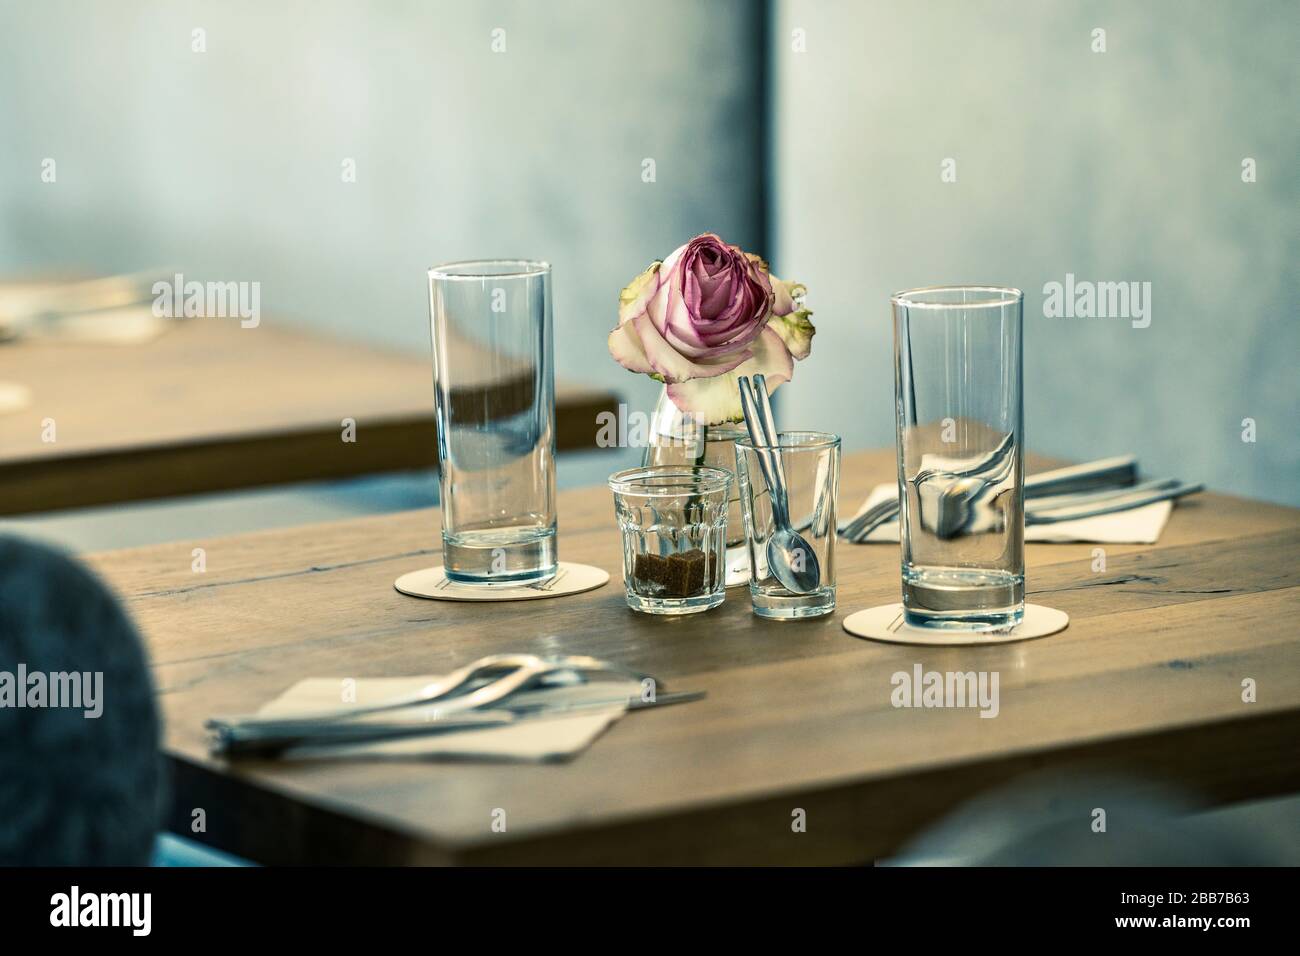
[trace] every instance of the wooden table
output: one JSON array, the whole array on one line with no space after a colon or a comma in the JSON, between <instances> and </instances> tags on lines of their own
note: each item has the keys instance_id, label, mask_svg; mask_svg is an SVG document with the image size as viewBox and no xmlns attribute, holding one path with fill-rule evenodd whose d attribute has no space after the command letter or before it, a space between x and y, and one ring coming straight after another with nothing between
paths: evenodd
<instances>
[{"instance_id":1,"label":"wooden table","mask_svg":"<svg viewBox=\"0 0 1300 956\"><path fill-rule=\"evenodd\" d=\"M241 328L237 319L196 319L178 323L153 341L135 345L34 341L0 343L0 381L19 382L32 391L27 408L0 415L0 514L15 514L433 466L437 460L430 357L381 351L286 327L267 316L254 328ZM562 385L557 388L557 445L561 450L593 447L597 433L596 415L617 408L617 398L604 390ZM356 442L342 441L344 418L356 421ZM46 442L46 420L54 421L54 442Z\"/></svg>"},{"instance_id":2,"label":"wooden table","mask_svg":"<svg viewBox=\"0 0 1300 956\"><path fill-rule=\"evenodd\" d=\"M616 577L601 590L563 599L488 606L421 601L395 593L391 582L403 572L437 563L437 512L407 513L206 541L207 573L193 574L190 541L97 555L92 562L126 598L152 649L176 780L175 825L188 835L191 807L205 808L210 843L265 862L472 863L851 863L879 858L961 800L1026 771L1138 771L1145 779L1189 787L1212 804L1300 789L1300 511L1216 494L1180 502L1158 546L1106 546L1106 571L1093 572L1093 545L1028 545L1029 597L1070 613L1069 630L1042 640L991 647L935 649L886 645L855 639L840 627L847 612L898 599L898 549L890 544L839 548L839 611L817 622L775 623L753 618L743 589L714 612L676 620L640 616L626 609L618 580L620 555L608 491L587 489L560 495L561 555L608 568ZM211 714L250 711L305 676L373 676L441 672L489 652L593 653L653 673L672 688L707 690L706 701L629 714L575 761L560 766L405 763L228 764L206 755L201 724ZM982 720L973 709L901 710L890 706L891 675L918 663L928 670L998 670L1001 714ZM841 499L847 506L893 475L892 450L846 456ZM807 832L791 832L792 809L806 810ZM1242 703L1243 679L1257 681L1257 703ZM490 828L496 808L507 810L507 832Z\"/></svg>"}]
</instances>

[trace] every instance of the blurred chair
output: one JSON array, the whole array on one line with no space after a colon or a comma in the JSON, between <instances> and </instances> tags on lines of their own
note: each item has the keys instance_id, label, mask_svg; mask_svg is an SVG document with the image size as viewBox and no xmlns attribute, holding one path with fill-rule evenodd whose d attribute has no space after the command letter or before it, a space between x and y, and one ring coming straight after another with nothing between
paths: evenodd
<instances>
[{"instance_id":1,"label":"blurred chair","mask_svg":"<svg viewBox=\"0 0 1300 956\"><path fill-rule=\"evenodd\" d=\"M245 866L250 864L246 861L169 833L159 833L155 845L151 865L157 867L216 867Z\"/></svg>"},{"instance_id":2,"label":"blurred chair","mask_svg":"<svg viewBox=\"0 0 1300 956\"><path fill-rule=\"evenodd\" d=\"M905 845L895 857L877 862L883 866L1248 866L1286 865L1289 859L1273 827L1252 826L1247 818L1222 811L1205 814L1189 795L1136 777L1056 774L1027 775L1010 784L977 795Z\"/></svg>"},{"instance_id":3,"label":"blurred chair","mask_svg":"<svg viewBox=\"0 0 1300 956\"><path fill-rule=\"evenodd\" d=\"M167 865L228 865L237 861L166 834L154 842L165 802L164 767L160 750L161 726L146 651L132 623L110 590L82 565L53 549L6 535L0 538L0 822L0 865ZM80 675L75 682L55 677Z\"/></svg>"}]
</instances>

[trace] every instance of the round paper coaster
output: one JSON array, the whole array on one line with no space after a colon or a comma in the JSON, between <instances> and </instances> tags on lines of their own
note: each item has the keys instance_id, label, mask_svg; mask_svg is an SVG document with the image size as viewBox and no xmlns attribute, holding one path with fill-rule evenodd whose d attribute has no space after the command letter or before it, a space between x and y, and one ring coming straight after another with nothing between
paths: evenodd
<instances>
[{"instance_id":1,"label":"round paper coaster","mask_svg":"<svg viewBox=\"0 0 1300 956\"><path fill-rule=\"evenodd\" d=\"M847 616L843 622L844 629L855 636L889 643L937 646L966 646L1002 644L1042 637L1061 631L1067 627L1069 619L1065 612L1034 604L1026 604L1021 624L1007 631L969 631L914 627L905 623L902 603L896 603L859 611Z\"/></svg>"},{"instance_id":2,"label":"round paper coaster","mask_svg":"<svg viewBox=\"0 0 1300 956\"><path fill-rule=\"evenodd\" d=\"M468 585L450 581L445 575L443 565L404 574L395 581L394 586L401 593L416 597L440 600L482 602L532 600L551 598L593 590L608 582L610 575L604 570L590 566L565 562L559 562L556 576L547 581L532 585L499 584L495 585Z\"/></svg>"}]
</instances>

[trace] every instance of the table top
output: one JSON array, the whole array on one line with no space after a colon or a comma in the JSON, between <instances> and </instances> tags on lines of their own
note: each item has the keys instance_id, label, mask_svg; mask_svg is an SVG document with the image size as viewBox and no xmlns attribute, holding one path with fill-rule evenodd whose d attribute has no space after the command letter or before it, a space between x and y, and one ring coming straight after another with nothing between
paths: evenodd
<instances>
[{"instance_id":1,"label":"table top","mask_svg":"<svg viewBox=\"0 0 1300 956\"><path fill-rule=\"evenodd\" d=\"M15 514L427 467L437 460L430 357L373 349L287 326L268 315L256 327L242 328L236 319L195 319L176 323L152 341L127 345L34 339L0 343L0 382L17 382L31 390L30 405L0 415L0 514ZM556 387L556 437L560 450L592 447L597 434L596 415L617 408L617 397L605 390L562 384ZM356 421L355 442L342 440L344 418ZM47 419L54 421L53 441L48 441Z\"/></svg>"},{"instance_id":2,"label":"table top","mask_svg":"<svg viewBox=\"0 0 1300 956\"><path fill-rule=\"evenodd\" d=\"M553 600L483 605L425 601L395 593L392 582L404 572L439 563L436 510L103 553L90 561L125 598L151 649L175 774L175 824L188 834L191 808L205 807L208 830L198 838L265 862L592 863L854 863L880 858L965 798L1026 771L1136 771L1218 803L1300 788L1300 571L1300 510L1207 493L1179 502L1157 546L1106 545L1103 571L1090 544L1028 544L1028 598L1070 613L1068 630L1039 640L985 647L906 647L863 641L841 629L847 613L899 599L897 545L839 546L838 610L820 621L768 622L753 617L743 588L713 612L677 619L649 618L626 609L620 583L620 554L609 491L585 488L560 495L560 556L606 568L614 579L600 590ZM631 712L573 761L565 764L327 763L228 762L207 755L202 722L213 714L250 711L307 676L393 676L446 671L484 654L509 651L593 654L652 673L671 688L708 691L700 703ZM1000 713L988 720L969 709L894 709L890 676L919 664L926 670L1000 672ZM846 455L840 500L846 513L895 471L892 450ZM191 571L191 548L206 548L206 573ZM1242 681L1257 681L1257 702L1242 702ZM806 832L792 832L793 809L806 811ZM491 828L497 809L508 812L505 833Z\"/></svg>"}]
</instances>

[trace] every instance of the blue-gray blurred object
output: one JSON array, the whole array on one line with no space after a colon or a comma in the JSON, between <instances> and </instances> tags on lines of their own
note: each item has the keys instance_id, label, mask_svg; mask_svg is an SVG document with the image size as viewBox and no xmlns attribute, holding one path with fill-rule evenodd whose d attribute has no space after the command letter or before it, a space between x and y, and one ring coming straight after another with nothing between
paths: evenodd
<instances>
[{"instance_id":1,"label":"blue-gray blurred object","mask_svg":"<svg viewBox=\"0 0 1300 956\"><path fill-rule=\"evenodd\" d=\"M0 712L0 866L139 866L149 862L156 830L167 806L167 782L161 753L162 723L145 645L118 597L84 564L46 545L0 533L0 682L8 686Z\"/></svg>"}]
</instances>

